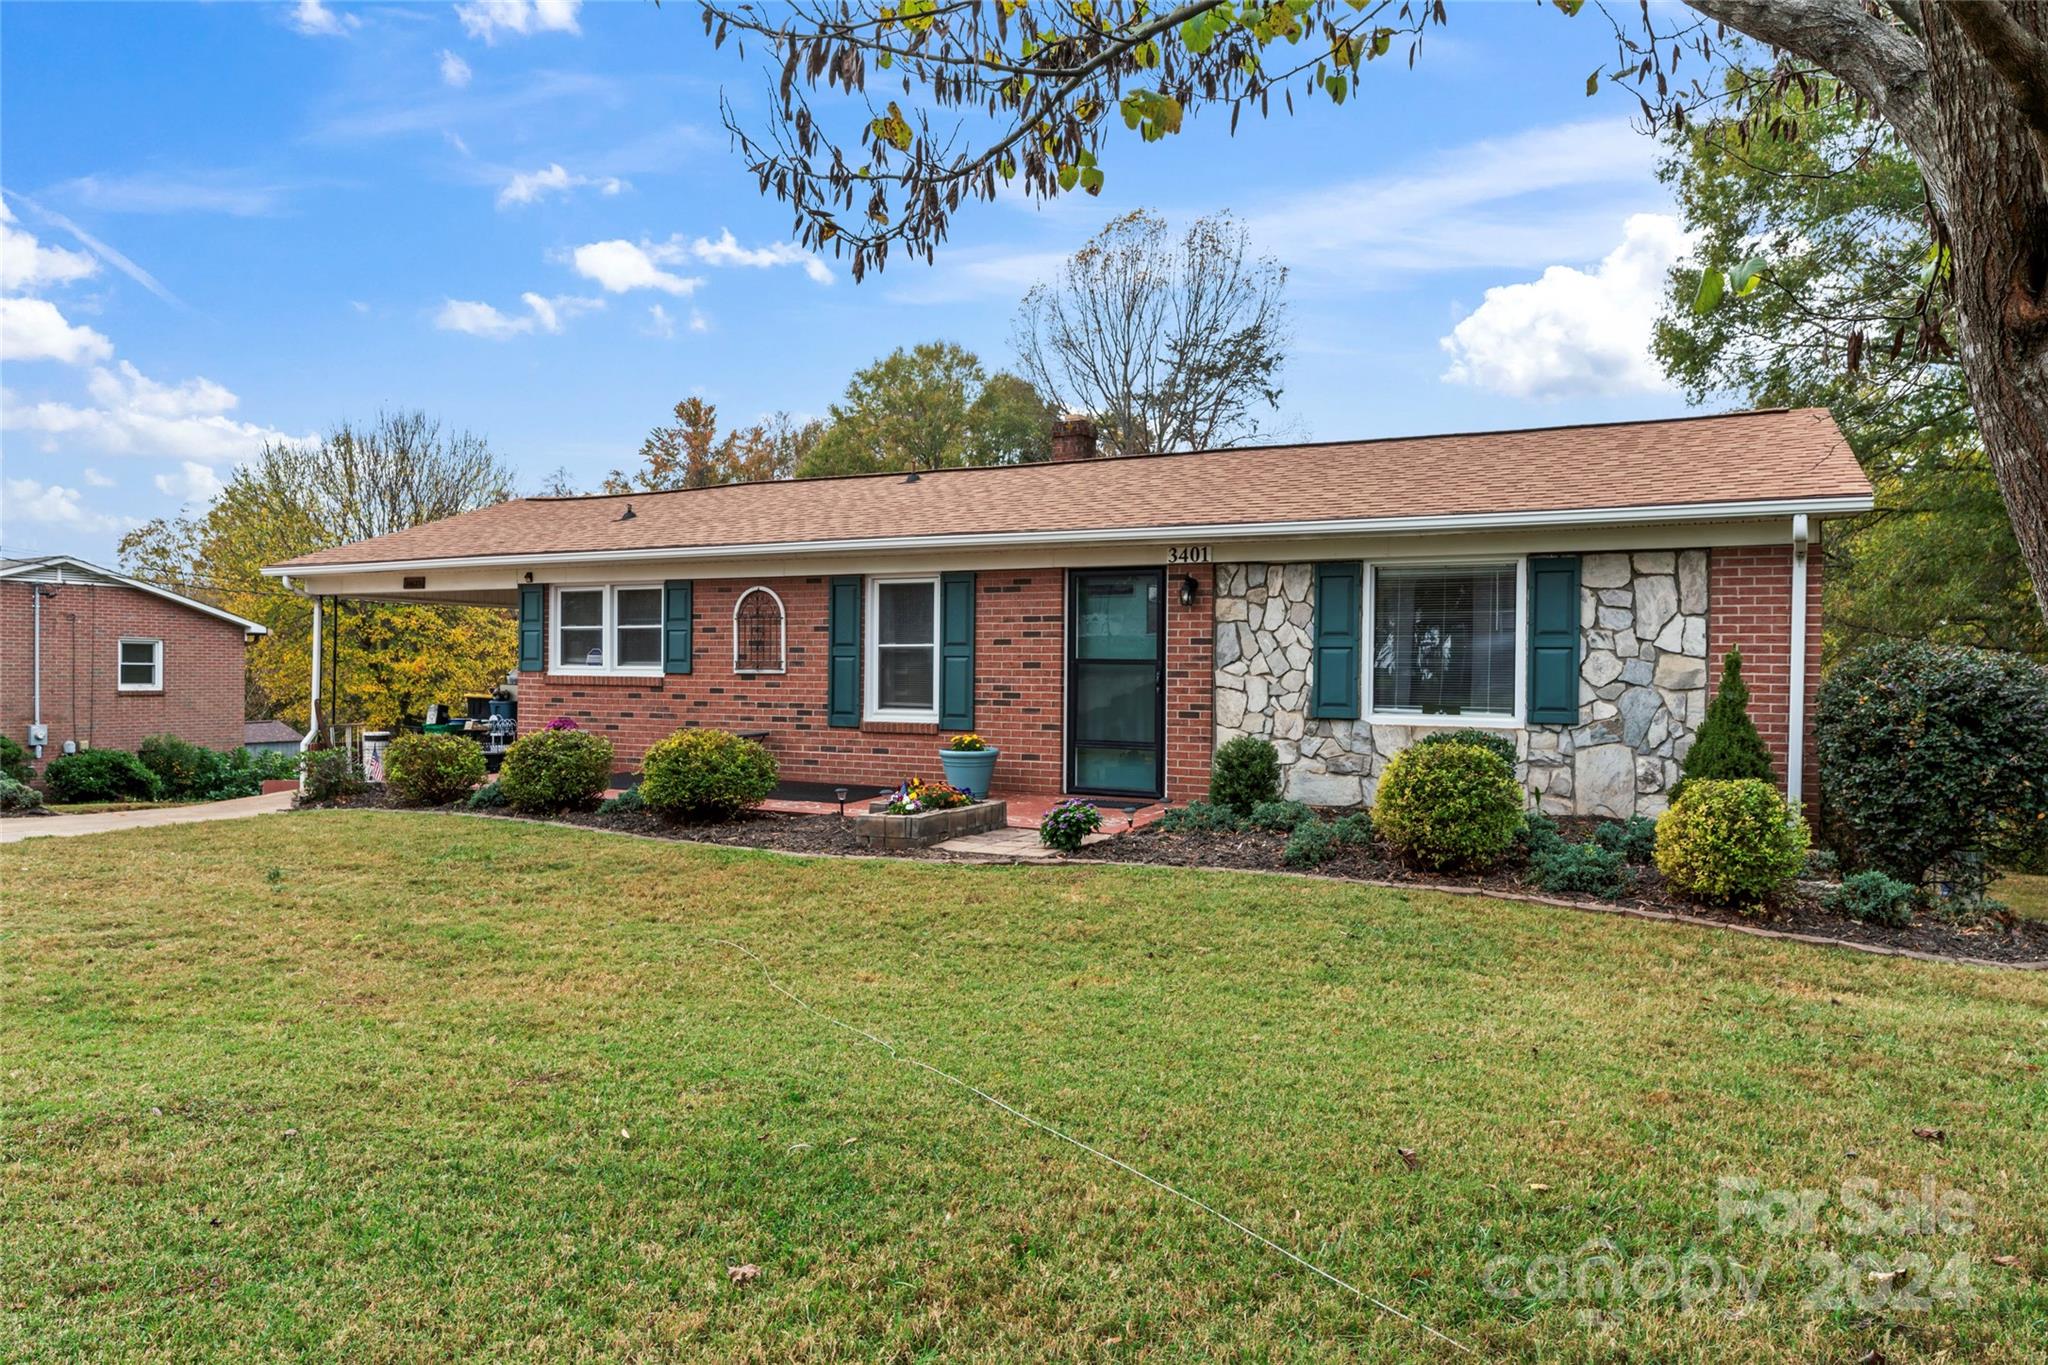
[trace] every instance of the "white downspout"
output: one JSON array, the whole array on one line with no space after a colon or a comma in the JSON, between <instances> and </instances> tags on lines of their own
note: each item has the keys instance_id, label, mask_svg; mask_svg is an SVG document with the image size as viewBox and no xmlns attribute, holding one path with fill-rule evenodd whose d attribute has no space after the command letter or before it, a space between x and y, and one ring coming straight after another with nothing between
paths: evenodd
<instances>
[{"instance_id":1,"label":"white downspout","mask_svg":"<svg viewBox=\"0 0 2048 1365\"><path fill-rule=\"evenodd\" d=\"M41 627L44 592L41 583L30 582L33 604L32 657L32 701L31 746L35 760L41 761L45 745L42 739L44 733L41 717Z\"/></svg>"},{"instance_id":2,"label":"white downspout","mask_svg":"<svg viewBox=\"0 0 2048 1365\"><path fill-rule=\"evenodd\" d=\"M1798 808L1803 800L1804 698L1806 679L1808 627L1807 612L1807 562L1809 543L1808 515L1801 513L1792 518L1792 548L1789 681L1790 685L1787 792L1790 803Z\"/></svg>"},{"instance_id":3,"label":"white downspout","mask_svg":"<svg viewBox=\"0 0 2048 1365\"><path fill-rule=\"evenodd\" d=\"M316 594L312 596L313 610L311 644L311 687L307 730L300 743L302 759L299 777L300 792L304 791L306 778L303 757L315 745L319 731L319 706L322 684L322 616L323 598Z\"/></svg>"}]
</instances>

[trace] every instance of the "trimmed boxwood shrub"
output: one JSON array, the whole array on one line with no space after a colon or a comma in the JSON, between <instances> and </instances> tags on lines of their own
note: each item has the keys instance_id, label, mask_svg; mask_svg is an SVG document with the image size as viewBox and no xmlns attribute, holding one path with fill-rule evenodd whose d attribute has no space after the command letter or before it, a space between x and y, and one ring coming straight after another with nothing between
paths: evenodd
<instances>
[{"instance_id":1,"label":"trimmed boxwood shrub","mask_svg":"<svg viewBox=\"0 0 2048 1365\"><path fill-rule=\"evenodd\" d=\"M1269 741L1250 736L1237 736L1218 747L1213 758L1209 802L1227 808L1239 817L1248 817L1256 805L1279 800L1280 776L1277 749Z\"/></svg>"},{"instance_id":2,"label":"trimmed boxwood shrub","mask_svg":"<svg viewBox=\"0 0 2048 1365\"><path fill-rule=\"evenodd\" d=\"M476 783L486 775L487 761L481 745L461 736L441 733L403 734L393 738L385 751L384 766L386 784L401 803L409 805L442 805L466 799Z\"/></svg>"},{"instance_id":3,"label":"trimmed boxwood shrub","mask_svg":"<svg viewBox=\"0 0 2048 1365\"><path fill-rule=\"evenodd\" d=\"M0 735L0 776L4 776L24 785L28 783L33 775L30 757L27 750L10 736Z\"/></svg>"},{"instance_id":4,"label":"trimmed boxwood shrub","mask_svg":"<svg viewBox=\"0 0 2048 1365\"><path fill-rule=\"evenodd\" d=\"M1821 688L1817 713L1817 751L1832 827L1850 863L1917 885L1942 864L1986 856L1994 860L2017 861L2048 825L2048 669L2019 657L1954 646L1896 642L1869 647L1837 666Z\"/></svg>"},{"instance_id":5,"label":"trimmed boxwood shrub","mask_svg":"<svg viewBox=\"0 0 2048 1365\"><path fill-rule=\"evenodd\" d=\"M1415 744L1393 756L1380 780L1373 818L1378 833L1396 854L1424 869L1489 867L1510 849L1524 825L1523 791L1514 779L1511 765L1489 748L1459 743Z\"/></svg>"},{"instance_id":6,"label":"trimmed boxwood shrub","mask_svg":"<svg viewBox=\"0 0 2048 1365\"><path fill-rule=\"evenodd\" d=\"M609 787L615 750L610 740L585 730L548 728L520 738L508 747L500 769L499 784L508 804L518 811L548 813L591 803Z\"/></svg>"},{"instance_id":7,"label":"trimmed boxwood shrub","mask_svg":"<svg viewBox=\"0 0 2048 1365\"><path fill-rule=\"evenodd\" d=\"M1829 909L1860 921L1892 927L1903 927L1910 923L1914 913L1915 887L1873 869L1850 875L1828 895L1825 903Z\"/></svg>"},{"instance_id":8,"label":"trimmed boxwood shrub","mask_svg":"<svg viewBox=\"0 0 2048 1365\"><path fill-rule=\"evenodd\" d=\"M1701 780L1688 784L1657 823L1655 862L1660 873L1680 892L1710 901L1746 905L1770 899L1800 874L1810 838L1803 818L1770 783L1758 779Z\"/></svg>"},{"instance_id":9,"label":"trimmed boxwood shrub","mask_svg":"<svg viewBox=\"0 0 2048 1365\"><path fill-rule=\"evenodd\" d=\"M679 730L649 748L643 763L640 797L648 809L664 816L689 820L719 820L758 806L771 795L779 779L776 760L763 745L719 729L701 728Z\"/></svg>"},{"instance_id":10,"label":"trimmed boxwood shrub","mask_svg":"<svg viewBox=\"0 0 2048 1365\"><path fill-rule=\"evenodd\" d=\"M44 777L51 798L60 803L73 803L160 799L163 793L158 779L135 755L124 750L96 749L60 756L48 765Z\"/></svg>"},{"instance_id":11,"label":"trimmed boxwood shrub","mask_svg":"<svg viewBox=\"0 0 2048 1365\"><path fill-rule=\"evenodd\" d=\"M1513 739L1498 731L1466 728L1432 733L1414 741L1418 745L1443 744L1462 744L1480 747L1496 754L1512 768L1518 757Z\"/></svg>"},{"instance_id":12,"label":"trimmed boxwood shrub","mask_svg":"<svg viewBox=\"0 0 2048 1365\"><path fill-rule=\"evenodd\" d=\"M1749 691L1741 676L1741 651L1731 648L1725 655L1722 675L1704 718L1681 765L1681 779L1673 794L1674 799L1690 781L1748 779L1776 782L1770 753L1748 713Z\"/></svg>"}]
</instances>

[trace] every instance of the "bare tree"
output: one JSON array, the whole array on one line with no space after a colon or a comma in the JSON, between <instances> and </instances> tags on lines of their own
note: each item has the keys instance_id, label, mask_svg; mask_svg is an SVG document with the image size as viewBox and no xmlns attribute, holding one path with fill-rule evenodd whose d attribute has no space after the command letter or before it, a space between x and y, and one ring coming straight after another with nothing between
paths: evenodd
<instances>
[{"instance_id":1,"label":"bare tree","mask_svg":"<svg viewBox=\"0 0 2048 1365\"><path fill-rule=\"evenodd\" d=\"M1270 258L1249 258L1248 232L1226 213L1196 220L1176 242L1163 218L1142 210L1118 217L1068 259L1055 282L1039 284L1025 297L1017 319L1015 345L1028 379L1059 406L1096 417L1110 452L1122 455L1234 445L1259 435L1260 408L1277 409L1286 335L1285 268Z\"/></svg>"},{"instance_id":2,"label":"bare tree","mask_svg":"<svg viewBox=\"0 0 2048 1365\"><path fill-rule=\"evenodd\" d=\"M1205 104L1263 114L1300 96L1344 102L1366 65L1402 44L1412 65L1426 29L1449 19L1441 0L1295 0L1279 5L1226 0L928 0L886 5L848 0L777 0L773 5L703 0L704 23L716 39L765 44L776 66L770 127L757 135L725 116L762 186L792 204L803 243L848 252L856 275L885 263L891 244L928 258L962 203L1019 184L1032 198L1102 189L1104 139L1115 117L1149 141L1177 132L1188 110ZM1640 21L1616 21L1617 59L1607 78L1634 89L1649 124L1700 118L1740 120L1769 108L1776 82L1837 83L1861 110L1888 123L1910 150L1927 184L1938 251L1928 281L1952 299L1962 359L1979 424L2044 615L2048 617L2048 0L1688 0L1693 14L1643 5ZM1779 54L1770 82L1728 81L1721 51L1731 34L1751 37ZM809 98L821 86L867 102L866 118L837 138ZM902 101L867 93L870 77L903 91ZM1577 15L1584 0L1554 0L1558 10Z\"/></svg>"}]
</instances>

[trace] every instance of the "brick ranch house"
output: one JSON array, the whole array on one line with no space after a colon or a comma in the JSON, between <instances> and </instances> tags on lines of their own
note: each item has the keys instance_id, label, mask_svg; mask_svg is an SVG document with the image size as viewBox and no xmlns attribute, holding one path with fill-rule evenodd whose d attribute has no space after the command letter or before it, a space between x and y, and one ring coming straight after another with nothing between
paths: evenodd
<instances>
[{"instance_id":1,"label":"brick ranch house","mask_svg":"<svg viewBox=\"0 0 2048 1365\"><path fill-rule=\"evenodd\" d=\"M245 642L266 628L195 600L70 556L0 560L0 728L44 762L76 747L134 750L151 735L169 733L216 750L236 749L245 742Z\"/></svg>"},{"instance_id":2,"label":"brick ranch house","mask_svg":"<svg viewBox=\"0 0 2048 1365\"><path fill-rule=\"evenodd\" d=\"M762 732L788 780L872 787L939 770L934 752L950 733L973 729L1000 748L995 791L1182 802L1204 794L1214 745L1240 734L1275 742L1289 795L1326 806L1366 802L1389 755L1433 728L1486 727L1513 736L1533 803L1550 812L1624 816L1661 810L1728 648L1741 646L1756 719L1796 797L1812 790L1807 729L1818 679L1821 521L1868 510L1872 488L1825 410L1773 411L1649 422L1099 459L1086 421L1060 423L1050 464L727 486L656 494L524 499L282 563L269 570L311 595L494 604L520 614L519 729L528 732L563 714L613 738L629 766L660 736L692 724Z\"/></svg>"}]
</instances>

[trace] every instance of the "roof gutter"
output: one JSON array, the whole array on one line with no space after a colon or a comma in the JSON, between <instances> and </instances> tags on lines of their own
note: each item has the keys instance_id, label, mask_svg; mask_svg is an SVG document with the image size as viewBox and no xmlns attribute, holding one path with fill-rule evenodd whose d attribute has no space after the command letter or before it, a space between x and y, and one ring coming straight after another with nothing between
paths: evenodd
<instances>
[{"instance_id":1,"label":"roof gutter","mask_svg":"<svg viewBox=\"0 0 2048 1365\"><path fill-rule=\"evenodd\" d=\"M264 575L279 577L393 571L400 569L517 566L562 561L603 563L918 550L926 551L1115 542L1160 543L1203 537L1219 539L1286 539L1338 535L1431 533L1553 527L1591 527L1644 522L1694 522L1761 519L1805 515L1816 518L1859 514L1871 510L1875 499L1868 494L1836 497L1411 517L1356 518L1282 522L1242 522L1168 526L770 542L708 547L681 546L460 556L321 564L296 563L263 568Z\"/></svg>"}]
</instances>

